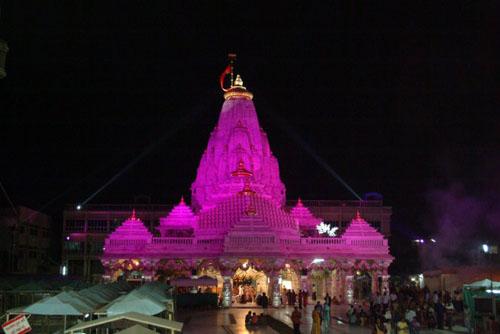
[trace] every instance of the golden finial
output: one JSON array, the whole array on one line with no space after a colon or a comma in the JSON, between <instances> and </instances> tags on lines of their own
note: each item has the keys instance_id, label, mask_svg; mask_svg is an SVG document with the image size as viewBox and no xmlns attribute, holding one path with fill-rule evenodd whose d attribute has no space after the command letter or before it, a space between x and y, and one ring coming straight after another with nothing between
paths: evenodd
<instances>
[{"instance_id":1,"label":"golden finial","mask_svg":"<svg viewBox=\"0 0 500 334\"><path fill-rule=\"evenodd\" d=\"M238 74L237 73L236 79L235 79L233 87L239 87L246 88L243 85L243 81L240 75Z\"/></svg>"}]
</instances>

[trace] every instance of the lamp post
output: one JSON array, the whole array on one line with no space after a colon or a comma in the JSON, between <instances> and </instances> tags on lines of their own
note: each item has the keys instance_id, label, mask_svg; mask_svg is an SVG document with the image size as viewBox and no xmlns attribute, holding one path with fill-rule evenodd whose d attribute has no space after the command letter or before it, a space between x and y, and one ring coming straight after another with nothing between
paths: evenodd
<instances>
[{"instance_id":1,"label":"lamp post","mask_svg":"<svg viewBox=\"0 0 500 334\"><path fill-rule=\"evenodd\" d=\"M493 286L493 272L491 272L490 275L490 291L492 302L492 311L494 319L497 320L496 303L494 291ZM497 252L497 247L486 244L482 244L482 250L484 254L496 254Z\"/></svg>"}]
</instances>

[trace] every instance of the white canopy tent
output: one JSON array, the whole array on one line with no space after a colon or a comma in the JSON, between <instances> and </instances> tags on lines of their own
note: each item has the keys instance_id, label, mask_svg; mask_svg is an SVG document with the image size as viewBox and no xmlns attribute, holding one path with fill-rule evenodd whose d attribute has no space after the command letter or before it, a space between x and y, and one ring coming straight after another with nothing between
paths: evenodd
<instances>
[{"instance_id":1,"label":"white canopy tent","mask_svg":"<svg viewBox=\"0 0 500 334\"><path fill-rule=\"evenodd\" d=\"M121 314L129 312L134 312L147 315L155 315L160 313L166 310L166 305L159 300L140 292L141 291L134 290L134 291L113 303L106 310L107 315L109 316Z\"/></svg>"},{"instance_id":2,"label":"white canopy tent","mask_svg":"<svg viewBox=\"0 0 500 334\"><path fill-rule=\"evenodd\" d=\"M464 284L464 287L475 288L483 288L488 289L492 287L494 288L492 289L500 289L500 282L494 281L489 280L491 279L482 279L484 280L477 281L470 284Z\"/></svg>"}]
</instances>

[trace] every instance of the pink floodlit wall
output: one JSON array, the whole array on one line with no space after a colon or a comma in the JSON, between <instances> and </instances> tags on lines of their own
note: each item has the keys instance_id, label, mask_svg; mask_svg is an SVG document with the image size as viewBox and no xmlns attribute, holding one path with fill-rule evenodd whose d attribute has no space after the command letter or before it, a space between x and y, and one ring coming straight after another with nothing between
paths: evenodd
<instances>
[{"instance_id":1,"label":"pink floodlit wall","mask_svg":"<svg viewBox=\"0 0 500 334\"><path fill-rule=\"evenodd\" d=\"M270 199L278 205L283 205L285 200L285 187L280 178L279 172L278 161L271 152L266 133L260 128L254 105L252 100L241 98L231 98L224 102L217 125L211 133L207 148L203 154L197 171L197 175L192 187L192 207L197 211L202 208L213 207L217 202L234 194L242 189L243 180L231 176L231 172L237 168L239 161L243 161L245 166L253 173L250 181L251 187L261 195Z\"/></svg>"}]
</instances>

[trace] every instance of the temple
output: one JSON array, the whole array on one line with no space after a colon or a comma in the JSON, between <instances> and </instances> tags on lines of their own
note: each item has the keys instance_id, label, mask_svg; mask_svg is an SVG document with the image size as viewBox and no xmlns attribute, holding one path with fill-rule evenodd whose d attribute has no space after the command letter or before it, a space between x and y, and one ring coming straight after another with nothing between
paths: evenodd
<instances>
[{"instance_id":1,"label":"temple","mask_svg":"<svg viewBox=\"0 0 500 334\"><path fill-rule=\"evenodd\" d=\"M105 271L104 278L112 280L133 274L147 280L208 275L219 281L217 292L222 295L223 305L230 306L235 295L251 289L250 294L267 293L273 305L278 306L283 289L306 290L321 296L327 293L348 302L363 298L369 293L388 289L388 267L393 259L389 252L387 239L366 221L358 211L339 236L336 229L315 216L299 199L290 211L286 206L285 186L280 177L278 161L272 152L265 131L260 127L251 92L245 88L239 74L233 81L232 66L230 87L224 90L224 100L217 124L210 135L207 147L201 157L196 177L191 187L191 206L182 198L160 222L154 235L135 212L106 238L101 261Z\"/></svg>"}]
</instances>

